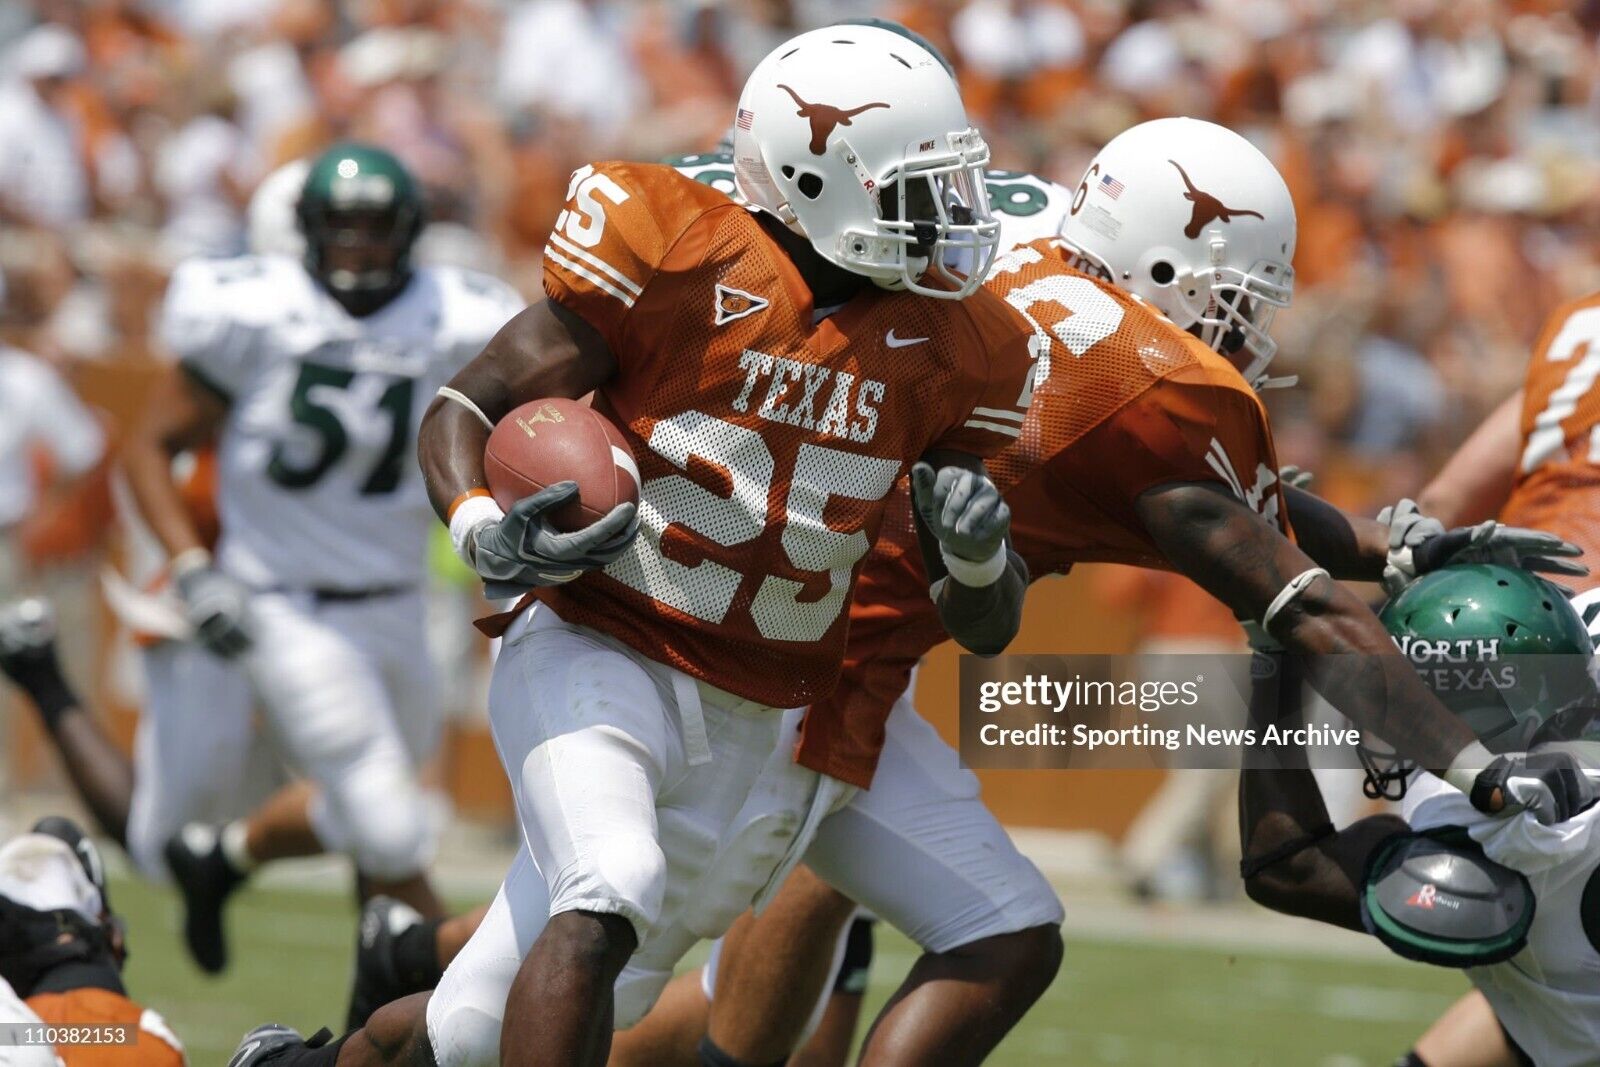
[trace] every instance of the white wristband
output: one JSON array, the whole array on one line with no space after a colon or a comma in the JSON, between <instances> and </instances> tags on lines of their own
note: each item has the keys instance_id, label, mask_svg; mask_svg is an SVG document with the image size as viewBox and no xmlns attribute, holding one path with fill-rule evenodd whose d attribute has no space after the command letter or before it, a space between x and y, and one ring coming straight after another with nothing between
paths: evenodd
<instances>
[{"instance_id":1,"label":"white wristband","mask_svg":"<svg viewBox=\"0 0 1600 1067\"><path fill-rule=\"evenodd\" d=\"M1457 754L1444 774L1444 781L1469 797L1478 776L1495 758L1480 741L1474 741Z\"/></svg>"},{"instance_id":2,"label":"white wristband","mask_svg":"<svg viewBox=\"0 0 1600 1067\"><path fill-rule=\"evenodd\" d=\"M987 561L975 562L953 555L941 545L941 555L949 575L959 583L970 588L984 588L996 582L1006 572L1008 557L1006 546L1003 542L998 549Z\"/></svg>"},{"instance_id":3,"label":"white wristband","mask_svg":"<svg viewBox=\"0 0 1600 1067\"><path fill-rule=\"evenodd\" d=\"M1319 567L1313 567L1297 575L1284 586L1270 603L1263 615L1260 624L1263 630L1268 630L1276 617L1287 605L1304 592L1318 577L1329 578L1329 572Z\"/></svg>"},{"instance_id":4,"label":"white wristband","mask_svg":"<svg viewBox=\"0 0 1600 1067\"><path fill-rule=\"evenodd\" d=\"M504 512L491 496L474 496L460 502L450 520L449 529L452 543L457 556L470 567L475 567L473 552L473 537L481 528L504 518Z\"/></svg>"}]
</instances>

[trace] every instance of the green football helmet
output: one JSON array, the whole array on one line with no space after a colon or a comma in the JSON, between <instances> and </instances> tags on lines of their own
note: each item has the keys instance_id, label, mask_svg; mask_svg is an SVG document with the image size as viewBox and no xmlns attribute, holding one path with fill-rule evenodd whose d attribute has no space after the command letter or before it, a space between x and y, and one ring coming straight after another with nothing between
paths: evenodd
<instances>
[{"instance_id":1,"label":"green football helmet","mask_svg":"<svg viewBox=\"0 0 1600 1067\"><path fill-rule=\"evenodd\" d=\"M425 221L424 202L416 181L392 153L371 145L345 141L330 148L313 161L296 205L296 219L305 239L304 265L311 275L353 315L366 315L382 307L404 289L411 275L410 254Z\"/></svg>"},{"instance_id":2,"label":"green football helmet","mask_svg":"<svg viewBox=\"0 0 1600 1067\"><path fill-rule=\"evenodd\" d=\"M1595 646L1584 624L1562 589L1528 571L1496 565L1468 564L1443 568L1420 578L1385 605L1379 616L1400 650L1446 707L1464 720L1491 752L1522 751L1544 742L1582 738L1600 706L1600 695L1590 669ZM1361 758L1368 769L1368 795L1392 795L1388 789L1411 769L1363 745Z\"/></svg>"}]
</instances>

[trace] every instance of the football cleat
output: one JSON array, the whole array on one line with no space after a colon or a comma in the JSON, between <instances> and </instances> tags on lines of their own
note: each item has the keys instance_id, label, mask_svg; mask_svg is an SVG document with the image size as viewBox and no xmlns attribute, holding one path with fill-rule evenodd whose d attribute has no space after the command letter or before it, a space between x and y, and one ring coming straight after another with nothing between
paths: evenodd
<instances>
[{"instance_id":1,"label":"football cleat","mask_svg":"<svg viewBox=\"0 0 1600 1067\"><path fill-rule=\"evenodd\" d=\"M210 974L220 973L227 966L228 958L223 918L226 901L246 879L228 863L222 851L220 834L216 828L202 823L191 823L168 841L163 854L183 898L185 914L184 925L185 944L199 968Z\"/></svg>"},{"instance_id":2,"label":"football cleat","mask_svg":"<svg viewBox=\"0 0 1600 1067\"><path fill-rule=\"evenodd\" d=\"M100 894L103 906L108 913L111 909L103 860L94 842L75 821L64 816L52 815L43 817L33 825L31 832L54 837L64 842L72 849L90 882Z\"/></svg>"},{"instance_id":3,"label":"football cleat","mask_svg":"<svg viewBox=\"0 0 1600 1067\"><path fill-rule=\"evenodd\" d=\"M280 1063L286 1066L295 1062L294 1052L319 1048L325 1045L332 1035L325 1029L321 1030L309 1040L304 1039L298 1031L282 1025L269 1023L255 1028L246 1034L228 1062L226 1067L262 1067L267 1064Z\"/></svg>"},{"instance_id":4,"label":"football cleat","mask_svg":"<svg viewBox=\"0 0 1600 1067\"><path fill-rule=\"evenodd\" d=\"M423 922L423 916L409 905L389 897L377 896L366 902L360 918L351 996L347 1020L347 1030L363 1027L373 1012L392 1001L419 991L410 987L401 977L395 955L395 941L402 933Z\"/></svg>"}]
</instances>

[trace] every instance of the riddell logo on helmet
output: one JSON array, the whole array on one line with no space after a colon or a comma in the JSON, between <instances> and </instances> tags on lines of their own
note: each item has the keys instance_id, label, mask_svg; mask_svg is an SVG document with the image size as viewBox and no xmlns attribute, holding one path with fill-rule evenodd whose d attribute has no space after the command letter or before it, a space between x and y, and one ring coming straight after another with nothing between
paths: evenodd
<instances>
[{"instance_id":1,"label":"riddell logo on helmet","mask_svg":"<svg viewBox=\"0 0 1600 1067\"><path fill-rule=\"evenodd\" d=\"M1436 906L1455 911L1461 909L1461 903L1459 899L1439 893L1434 883L1425 883L1410 896L1406 902L1408 906L1416 907L1432 911Z\"/></svg>"},{"instance_id":2,"label":"riddell logo on helmet","mask_svg":"<svg viewBox=\"0 0 1600 1067\"><path fill-rule=\"evenodd\" d=\"M1198 237L1205 226L1214 221L1229 223L1236 217L1250 216L1264 220L1264 216L1258 211L1247 209L1228 207L1216 197L1197 188L1187 174L1182 166L1174 160L1168 159L1180 175L1187 189L1183 197L1194 204L1190 221L1184 231L1185 237L1192 240Z\"/></svg>"},{"instance_id":3,"label":"riddell logo on helmet","mask_svg":"<svg viewBox=\"0 0 1600 1067\"><path fill-rule=\"evenodd\" d=\"M798 106L797 116L808 119L812 135L808 150L815 156L825 155L827 141L837 127L852 125L851 120L865 111L877 108L887 109L891 106L886 102L872 102L847 110L824 104L807 102L797 92L787 85L780 84L778 88L785 90Z\"/></svg>"}]
</instances>

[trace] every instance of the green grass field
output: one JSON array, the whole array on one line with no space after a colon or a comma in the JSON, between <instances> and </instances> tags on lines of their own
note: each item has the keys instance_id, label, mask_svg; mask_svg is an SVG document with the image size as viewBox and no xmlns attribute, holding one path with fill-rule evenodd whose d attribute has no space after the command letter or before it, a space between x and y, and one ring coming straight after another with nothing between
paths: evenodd
<instances>
[{"instance_id":1,"label":"green grass field","mask_svg":"<svg viewBox=\"0 0 1600 1067\"><path fill-rule=\"evenodd\" d=\"M998 1067L1150 1065L1193 1067L1386 1067L1467 986L1461 975L1384 958L1371 960L1118 941L1088 935L1069 935L1066 962L1052 989L990 1061ZM308 1031L343 1019L354 919L343 895L276 889L251 891L239 899L230 917L235 965L225 979L211 980L199 973L184 957L176 930L176 905L164 891L123 879L113 888L113 898L129 922L133 952L127 975L133 995L162 1012L187 1044L193 1067L221 1067L243 1031L265 1020L281 1021ZM914 946L881 925L868 1010L874 1012L915 958Z\"/></svg>"}]
</instances>

